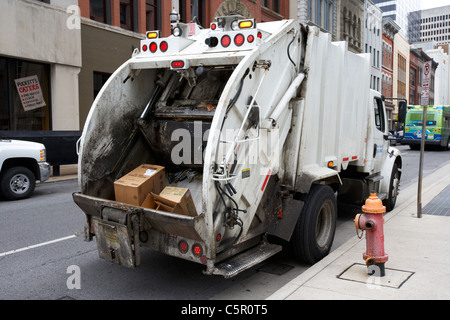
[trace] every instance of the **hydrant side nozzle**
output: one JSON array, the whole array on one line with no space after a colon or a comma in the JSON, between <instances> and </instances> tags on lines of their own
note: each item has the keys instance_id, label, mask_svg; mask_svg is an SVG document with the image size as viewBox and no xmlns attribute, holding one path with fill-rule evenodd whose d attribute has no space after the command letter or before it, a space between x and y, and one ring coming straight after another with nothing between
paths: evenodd
<instances>
[{"instance_id":1,"label":"hydrant side nozzle","mask_svg":"<svg viewBox=\"0 0 450 320\"><path fill-rule=\"evenodd\" d=\"M359 227L359 222L361 215L362 214L357 214L354 219L353 221L357 230L361 229Z\"/></svg>"},{"instance_id":2,"label":"hydrant side nozzle","mask_svg":"<svg viewBox=\"0 0 450 320\"><path fill-rule=\"evenodd\" d=\"M357 230L374 230L376 226L375 222L369 218L367 218L365 214L358 214L355 216L354 223Z\"/></svg>"}]
</instances>

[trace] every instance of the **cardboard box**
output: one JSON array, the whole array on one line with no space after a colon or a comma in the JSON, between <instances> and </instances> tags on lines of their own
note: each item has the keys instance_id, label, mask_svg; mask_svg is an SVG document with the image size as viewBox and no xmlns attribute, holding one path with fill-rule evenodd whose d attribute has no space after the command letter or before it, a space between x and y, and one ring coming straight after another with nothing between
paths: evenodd
<instances>
[{"instance_id":1,"label":"cardboard box","mask_svg":"<svg viewBox=\"0 0 450 320\"><path fill-rule=\"evenodd\" d=\"M149 164L143 164L114 182L115 198L116 201L140 206L144 201L149 193L159 193L166 187L165 172L165 167Z\"/></svg>"},{"instance_id":2,"label":"cardboard box","mask_svg":"<svg viewBox=\"0 0 450 320\"><path fill-rule=\"evenodd\" d=\"M170 187L165 187L159 195L152 193L152 195L154 198L157 209L168 212L177 213L190 216L197 216L197 212L190 192L188 188Z\"/></svg>"},{"instance_id":3,"label":"cardboard box","mask_svg":"<svg viewBox=\"0 0 450 320\"><path fill-rule=\"evenodd\" d=\"M148 194L144 201L143 202L140 206L146 208L152 209L156 209L156 205L155 200L152 194Z\"/></svg>"}]
</instances>

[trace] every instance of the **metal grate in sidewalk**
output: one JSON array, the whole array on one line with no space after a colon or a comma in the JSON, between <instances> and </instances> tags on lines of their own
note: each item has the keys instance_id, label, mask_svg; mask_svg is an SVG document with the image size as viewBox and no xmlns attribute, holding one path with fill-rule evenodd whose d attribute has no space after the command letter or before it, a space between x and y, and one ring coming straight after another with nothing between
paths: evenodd
<instances>
[{"instance_id":1,"label":"metal grate in sidewalk","mask_svg":"<svg viewBox=\"0 0 450 320\"><path fill-rule=\"evenodd\" d=\"M431 201L423 208L422 213L431 215L450 216L450 185L449 185Z\"/></svg>"}]
</instances>

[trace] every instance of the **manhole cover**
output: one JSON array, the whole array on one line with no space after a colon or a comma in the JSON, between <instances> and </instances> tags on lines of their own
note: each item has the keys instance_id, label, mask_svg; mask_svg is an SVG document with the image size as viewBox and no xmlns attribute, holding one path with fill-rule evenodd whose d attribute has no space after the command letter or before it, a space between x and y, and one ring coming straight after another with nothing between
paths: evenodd
<instances>
[{"instance_id":1,"label":"manhole cover","mask_svg":"<svg viewBox=\"0 0 450 320\"><path fill-rule=\"evenodd\" d=\"M337 277L339 279L358 282L364 283L368 285L376 285L398 289L415 273L413 272L407 271L388 268L385 268L385 277L380 277L367 274L367 266L364 264L355 263L349 267Z\"/></svg>"}]
</instances>

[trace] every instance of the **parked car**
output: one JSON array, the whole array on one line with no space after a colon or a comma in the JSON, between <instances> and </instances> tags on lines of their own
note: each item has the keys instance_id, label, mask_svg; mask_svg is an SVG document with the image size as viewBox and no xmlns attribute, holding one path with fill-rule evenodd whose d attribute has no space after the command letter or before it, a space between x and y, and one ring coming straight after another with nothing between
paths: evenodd
<instances>
[{"instance_id":1,"label":"parked car","mask_svg":"<svg viewBox=\"0 0 450 320\"><path fill-rule=\"evenodd\" d=\"M18 200L30 197L34 190L37 180L43 182L49 179L50 175L50 164L46 162L46 147L42 144L33 142L18 140L0 140L0 197L10 200Z\"/></svg>"}]
</instances>

